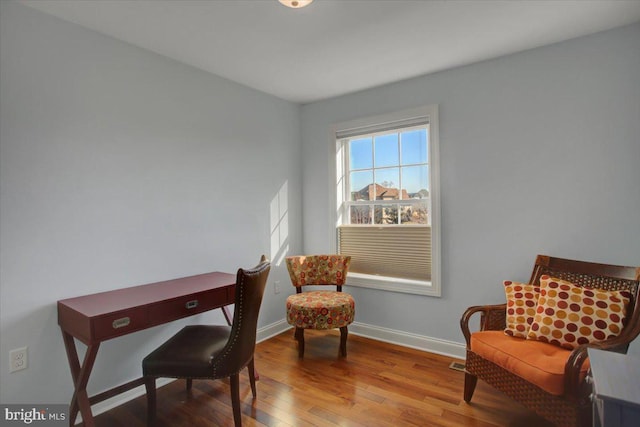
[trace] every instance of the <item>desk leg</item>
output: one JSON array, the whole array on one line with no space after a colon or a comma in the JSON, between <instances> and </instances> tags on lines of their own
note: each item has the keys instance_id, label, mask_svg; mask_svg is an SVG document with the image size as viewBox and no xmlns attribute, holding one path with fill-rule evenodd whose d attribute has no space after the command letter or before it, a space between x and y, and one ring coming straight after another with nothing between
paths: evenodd
<instances>
[{"instance_id":1,"label":"desk leg","mask_svg":"<svg viewBox=\"0 0 640 427\"><path fill-rule=\"evenodd\" d=\"M69 423L70 427L74 426L78 412L82 413L83 423L84 427L94 427L94 422L88 395L86 389L87 384L96 358L99 347L99 343L88 346L82 366L80 365L74 338L69 334L64 331L62 331L64 341L70 368L74 384L74 393L70 404Z\"/></svg>"},{"instance_id":2,"label":"desk leg","mask_svg":"<svg viewBox=\"0 0 640 427\"><path fill-rule=\"evenodd\" d=\"M232 318L227 307L228 306L222 306L221 309L228 324L228 326L232 326Z\"/></svg>"}]
</instances>

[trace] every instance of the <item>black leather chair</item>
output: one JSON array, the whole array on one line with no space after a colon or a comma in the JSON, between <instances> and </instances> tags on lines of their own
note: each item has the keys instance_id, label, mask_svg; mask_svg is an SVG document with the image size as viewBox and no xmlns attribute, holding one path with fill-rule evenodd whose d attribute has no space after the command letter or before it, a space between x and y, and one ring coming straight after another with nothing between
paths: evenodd
<instances>
[{"instance_id":1,"label":"black leather chair","mask_svg":"<svg viewBox=\"0 0 640 427\"><path fill-rule=\"evenodd\" d=\"M253 397L256 397L254 358L258 315L270 267L268 260L263 255L260 264L251 270L239 269L237 273L234 314L232 326L195 325L187 326L147 356L142 363L147 395L148 413L148 425L154 425L156 416L156 378L185 378L187 382L187 389L191 389L192 379L217 379L229 377L234 421L235 426L241 426L241 417L239 391L239 372L247 366Z\"/></svg>"}]
</instances>

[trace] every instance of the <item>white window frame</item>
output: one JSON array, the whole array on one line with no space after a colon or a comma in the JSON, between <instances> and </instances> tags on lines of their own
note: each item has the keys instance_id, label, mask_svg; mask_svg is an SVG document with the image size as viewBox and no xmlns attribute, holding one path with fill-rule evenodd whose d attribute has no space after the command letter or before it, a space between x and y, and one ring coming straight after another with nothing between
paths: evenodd
<instances>
[{"instance_id":1,"label":"white window frame","mask_svg":"<svg viewBox=\"0 0 640 427\"><path fill-rule=\"evenodd\" d=\"M346 189L344 181L345 155L342 142L335 136L352 130L362 130L361 134L374 132L388 124L390 129L402 127L402 123L410 122L418 118L426 118L429 124L428 128L429 172L430 194L431 250L431 280L425 281L404 279L349 272L346 285L396 292L441 297L441 220L439 152L438 122L438 105L431 105L421 107L337 123L331 126L330 135L330 190L331 199L330 210L331 222L336 238L331 241L333 252L337 252L337 227L343 224L342 216L343 212L342 205ZM367 129L375 130L367 133Z\"/></svg>"}]
</instances>

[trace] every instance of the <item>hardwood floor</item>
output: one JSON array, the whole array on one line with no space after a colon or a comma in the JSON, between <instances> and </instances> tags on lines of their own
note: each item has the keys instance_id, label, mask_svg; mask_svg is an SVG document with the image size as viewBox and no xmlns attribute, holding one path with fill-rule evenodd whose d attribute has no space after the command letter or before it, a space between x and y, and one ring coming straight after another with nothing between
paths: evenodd
<instances>
[{"instance_id":1,"label":"hardwood floor","mask_svg":"<svg viewBox=\"0 0 640 427\"><path fill-rule=\"evenodd\" d=\"M460 360L350 335L347 358L338 357L339 335L337 331L306 331L305 359L299 361L292 330L257 344L255 361L260 378L257 384L257 399L253 401L245 369L239 378L244 426L351 426L355 427L388 426L476 426L551 427L551 425L494 389L479 381L471 405L462 400L464 373L449 369L451 362ZM193 390L187 392L183 381L174 381L158 390L158 427L232 426L233 422L228 380L204 381L193 381ZM142 396L96 417L97 427L140 427L146 424L146 399Z\"/></svg>"}]
</instances>

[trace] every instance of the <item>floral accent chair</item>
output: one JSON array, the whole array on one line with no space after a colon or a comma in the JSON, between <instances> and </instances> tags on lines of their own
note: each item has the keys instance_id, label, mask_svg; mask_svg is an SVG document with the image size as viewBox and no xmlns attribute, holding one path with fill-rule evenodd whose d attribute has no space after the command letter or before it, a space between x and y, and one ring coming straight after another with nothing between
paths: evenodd
<instances>
[{"instance_id":1,"label":"floral accent chair","mask_svg":"<svg viewBox=\"0 0 640 427\"><path fill-rule=\"evenodd\" d=\"M295 327L295 337L298 342L299 359L304 357L304 329L340 329L341 334L340 345L340 355L346 357L346 342L348 334L348 325L352 323L355 315L355 302L351 295L342 291L342 287L345 283L351 260L351 256L335 255L311 255L307 256L292 256L286 258L286 263L292 284L296 289L296 294L290 295L286 301L287 322ZM302 288L309 285L336 286L336 291L316 290L302 292Z\"/></svg>"}]
</instances>

